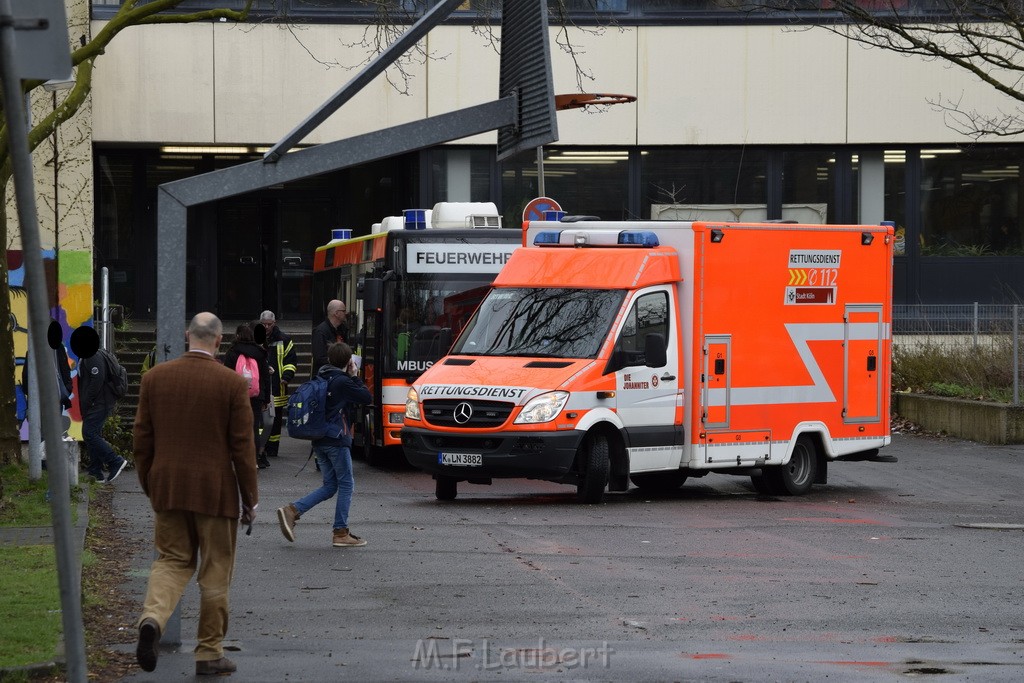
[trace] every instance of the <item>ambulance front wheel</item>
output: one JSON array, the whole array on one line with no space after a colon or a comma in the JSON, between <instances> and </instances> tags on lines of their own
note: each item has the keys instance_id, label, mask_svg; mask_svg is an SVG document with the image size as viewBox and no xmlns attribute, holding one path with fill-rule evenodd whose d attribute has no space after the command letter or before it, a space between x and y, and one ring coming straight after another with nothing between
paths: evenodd
<instances>
[{"instance_id":1,"label":"ambulance front wheel","mask_svg":"<svg viewBox=\"0 0 1024 683\"><path fill-rule=\"evenodd\" d=\"M435 479L435 495L438 500L445 501L450 501L455 499L457 495L458 480L454 478L442 475L437 475Z\"/></svg>"},{"instance_id":2,"label":"ambulance front wheel","mask_svg":"<svg viewBox=\"0 0 1024 683\"><path fill-rule=\"evenodd\" d=\"M608 438L600 434L591 434L580 446L578 461L583 467L577 486L577 498L581 503L592 504L600 503L607 485L610 471L609 448Z\"/></svg>"},{"instance_id":3,"label":"ambulance front wheel","mask_svg":"<svg viewBox=\"0 0 1024 683\"><path fill-rule=\"evenodd\" d=\"M790 460L786 465L765 468L764 478L775 493L783 495L802 495L809 491L817 476L818 457L816 444L811 437L805 435L798 438Z\"/></svg>"}]
</instances>

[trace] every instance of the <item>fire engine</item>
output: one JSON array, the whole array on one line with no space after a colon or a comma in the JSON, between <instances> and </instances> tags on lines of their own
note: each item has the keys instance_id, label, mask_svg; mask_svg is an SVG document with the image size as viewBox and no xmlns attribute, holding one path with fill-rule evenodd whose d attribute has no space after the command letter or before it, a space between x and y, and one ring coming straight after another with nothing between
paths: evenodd
<instances>
[{"instance_id":1,"label":"fire engine","mask_svg":"<svg viewBox=\"0 0 1024 683\"><path fill-rule=\"evenodd\" d=\"M350 231L339 231L336 238L316 250L314 261L313 298L324 306L333 298L347 302L355 350L361 357L361 373L375 399L372 405L361 408L356 418L353 453L371 462L393 450L401 458L399 434L404 416L404 401L409 385L424 370L443 355L481 300L493 278L523 239L520 230L502 228L495 204L486 202L443 202L430 209L410 209L401 216L389 216L371 228L371 234L352 238Z\"/></svg>"},{"instance_id":2,"label":"fire engine","mask_svg":"<svg viewBox=\"0 0 1024 683\"><path fill-rule=\"evenodd\" d=\"M402 444L409 463L434 475L437 499L454 500L459 482L487 484L497 477L538 479L575 485L580 502L599 503L606 490L627 491L630 482L642 489L665 491L680 487L687 478L722 473L749 476L757 492L800 496L816 483L826 483L828 464L836 460L882 460L877 450L890 442L890 382L893 233L892 226L662 222L609 222L568 217L558 222L524 222L524 246L514 252L447 356L421 375L407 393Z\"/></svg>"}]
</instances>

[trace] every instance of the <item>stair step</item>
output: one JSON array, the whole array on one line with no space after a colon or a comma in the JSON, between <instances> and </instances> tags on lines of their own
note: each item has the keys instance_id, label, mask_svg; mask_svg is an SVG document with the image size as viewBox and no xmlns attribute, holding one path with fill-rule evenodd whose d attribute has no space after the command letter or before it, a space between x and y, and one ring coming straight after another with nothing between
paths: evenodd
<instances>
[{"instance_id":1,"label":"stair step","mask_svg":"<svg viewBox=\"0 0 1024 683\"><path fill-rule=\"evenodd\" d=\"M123 420L132 421L137 408L139 388L141 380L141 367L146 355L156 346L156 333L154 329L137 328L119 332L115 344L118 360L125 368L128 374L128 390L125 396L118 401L117 412ZM302 331L291 325L283 327L284 332L290 336L295 346L297 357L297 376L301 379L305 379L311 362L311 328L307 327ZM233 335L226 334L222 342L220 354L225 353L233 340ZM225 322L225 329L235 330L237 323L230 324Z\"/></svg>"}]
</instances>

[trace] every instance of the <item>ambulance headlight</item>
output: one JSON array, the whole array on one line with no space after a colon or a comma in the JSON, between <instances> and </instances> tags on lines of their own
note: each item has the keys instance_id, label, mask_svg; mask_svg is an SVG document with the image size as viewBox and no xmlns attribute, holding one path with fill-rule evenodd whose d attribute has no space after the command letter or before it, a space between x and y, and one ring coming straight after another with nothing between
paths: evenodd
<instances>
[{"instance_id":1,"label":"ambulance headlight","mask_svg":"<svg viewBox=\"0 0 1024 683\"><path fill-rule=\"evenodd\" d=\"M569 393L564 391L553 391L541 395L529 400L515 421L516 424L533 424L549 422L557 417L563 408L569 397Z\"/></svg>"},{"instance_id":2,"label":"ambulance headlight","mask_svg":"<svg viewBox=\"0 0 1024 683\"><path fill-rule=\"evenodd\" d=\"M405 409L405 419L420 420L421 418L420 408L418 398L418 393L414 388L410 388L407 394Z\"/></svg>"}]
</instances>

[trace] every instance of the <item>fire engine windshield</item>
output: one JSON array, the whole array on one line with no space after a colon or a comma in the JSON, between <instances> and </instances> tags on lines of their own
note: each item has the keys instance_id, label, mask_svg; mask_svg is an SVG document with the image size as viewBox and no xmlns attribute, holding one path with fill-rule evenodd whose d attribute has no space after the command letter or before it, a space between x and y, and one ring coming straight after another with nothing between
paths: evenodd
<instances>
[{"instance_id":1,"label":"fire engine windshield","mask_svg":"<svg viewBox=\"0 0 1024 683\"><path fill-rule=\"evenodd\" d=\"M387 337L391 341L388 369L392 371L421 373L447 353L452 340L458 335L489 288L490 275L461 279L439 277L435 278L409 279L389 283L388 301L394 304L385 308Z\"/></svg>"},{"instance_id":2,"label":"fire engine windshield","mask_svg":"<svg viewBox=\"0 0 1024 683\"><path fill-rule=\"evenodd\" d=\"M489 293L450 353L462 355L519 356L554 358L592 358L596 357L626 293L620 290L521 288L498 288Z\"/></svg>"}]
</instances>

